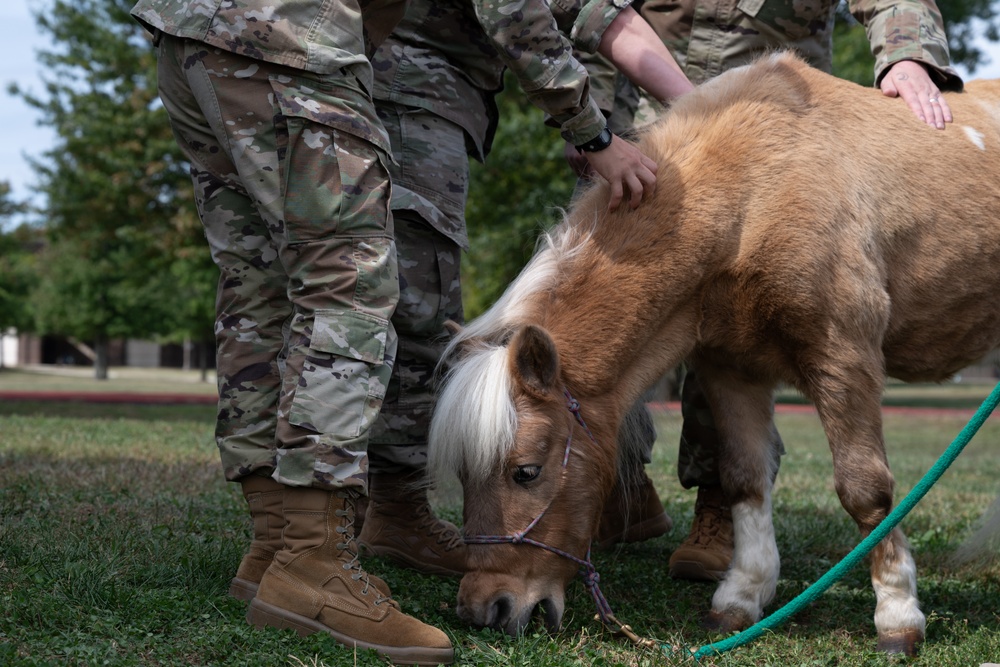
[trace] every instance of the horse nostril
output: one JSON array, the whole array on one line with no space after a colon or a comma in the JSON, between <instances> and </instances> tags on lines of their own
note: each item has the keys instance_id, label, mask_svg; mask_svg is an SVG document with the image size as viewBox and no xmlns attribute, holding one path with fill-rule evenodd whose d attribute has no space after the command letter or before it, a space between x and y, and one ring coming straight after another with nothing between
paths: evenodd
<instances>
[{"instance_id":1,"label":"horse nostril","mask_svg":"<svg viewBox=\"0 0 1000 667\"><path fill-rule=\"evenodd\" d=\"M501 595L494 599L488 613L485 626L495 629L503 629L507 624L510 618L513 608L513 602L508 595Z\"/></svg>"},{"instance_id":2,"label":"horse nostril","mask_svg":"<svg viewBox=\"0 0 1000 667\"><path fill-rule=\"evenodd\" d=\"M555 602L552 598L545 598L538 603L537 608L541 608L543 621L548 631L555 632L560 628L562 612L561 606Z\"/></svg>"}]
</instances>

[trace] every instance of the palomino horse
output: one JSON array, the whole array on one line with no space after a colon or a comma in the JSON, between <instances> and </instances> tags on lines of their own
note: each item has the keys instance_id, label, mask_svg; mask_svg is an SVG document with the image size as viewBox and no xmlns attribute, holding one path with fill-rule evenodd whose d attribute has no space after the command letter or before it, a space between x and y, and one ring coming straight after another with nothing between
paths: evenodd
<instances>
[{"instance_id":1,"label":"palomino horse","mask_svg":"<svg viewBox=\"0 0 1000 667\"><path fill-rule=\"evenodd\" d=\"M625 412L656 379L685 358L696 368L724 443L718 464L734 517L735 553L730 570L713 595L710 617L723 630L741 629L758 620L775 592L779 561L771 515L773 389L784 381L815 402L833 453L835 487L842 504L865 536L891 511L894 485L884 449L880 404L886 374L907 381L941 381L1000 345L1000 81L977 81L947 98L956 122L939 131L919 122L903 102L816 71L789 54L778 54L720 76L685 97L638 140L659 165L656 195L633 210L607 211L608 189L599 183L582 194L539 252L493 308L455 336L447 353L448 369L431 429L431 470L455 470L463 483L471 569L461 581L457 612L472 623L518 633L538 607L551 628L561 624L565 586L586 559L603 504L616 481L616 433ZM903 534L897 528L870 555L878 644L884 651L914 653L926 621L917 604L915 564Z\"/></svg>"}]
</instances>

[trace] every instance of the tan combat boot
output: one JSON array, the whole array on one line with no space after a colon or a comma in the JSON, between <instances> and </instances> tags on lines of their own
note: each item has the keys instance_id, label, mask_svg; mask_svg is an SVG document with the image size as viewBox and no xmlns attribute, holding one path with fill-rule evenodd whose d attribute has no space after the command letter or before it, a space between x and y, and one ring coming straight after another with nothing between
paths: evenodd
<instances>
[{"instance_id":1,"label":"tan combat boot","mask_svg":"<svg viewBox=\"0 0 1000 667\"><path fill-rule=\"evenodd\" d=\"M235 598L246 601L252 600L256 593L261 578L273 559L275 553L283 547L282 532L284 525L284 520L282 512L282 497L286 487L270 478L256 475L250 475L240 480L242 491L249 508L253 526L253 538L248 551L244 556L230 585L229 594Z\"/></svg>"},{"instance_id":2,"label":"tan combat boot","mask_svg":"<svg viewBox=\"0 0 1000 667\"><path fill-rule=\"evenodd\" d=\"M232 597L248 602L252 600L256 594L261 578L273 559L275 553L283 547L282 534L284 526L284 518L282 512L282 499L286 486L272 480L271 478L252 475L241 480L244 496L248 504L253 525L253 538L250 548L243 558L228 591ZM386 582L374 575L369 574L370 580L384 593L391 596L391 590ZM358 505L367 498L358 496Z\"/></svg>"},{"instance_id":3,"label":"tan combat boot","mask_svg":"<svg viewBox=\"0 0 1000 667\"><path fill-rule=\"evenodd\" d=\"M624 485L620 482L615 486L611 496L605 505L595 539L596 546L600 549L608 549L619 543L630 543L648 540L664 535L672 529L672 520L665 512L652 481L643 469L637 478Z\"/></svg>"},{"instance_id":4,"label":"tan combat boot","mask_svg":"<svg viewBox=\"0 0 1000 667\"><path fill-rule=\"evenodd\" d=\"M459 531L453 524L435 516L429 504L425 487L421 486L422 474L418 472L398 473L370 473L370 493L361 531L358 540L363 555L375 555L388 558L400 565L427 574L446 576L463 576L466 571L466 547Z\"/></svg>"},{"instance_id":5,"label":"tan combat boot","mask_svg":"<svg viewBox=\"0 0 1000 667\"><path fill-rule=\"evenodd\" d=\"M705 581L718 581L724 576L728 569L733 556L733 533L732 516L729 504L720 487L699 487L691 530L685 541L674 551L669 560L669 573L672 578Z\"/></svg>"},{"instance_id":6,"label":"tan combat boot","mask_svg":"<svg viewBox=\"0 0 1000 667\"><path fill-rule=\"evenodd\" d=\"M399 605L374 584L359 563L353 531L355 491L349 488L334 492L309 488L287 487L283 498L284 547L276 553L247 612L247 620L256 627L292 628L301 636L323 631L348 647L375 650L396 663L426 665L451 664L455 658L451 642L445 633L401 612Z\"/></svg>"}]
</instances>

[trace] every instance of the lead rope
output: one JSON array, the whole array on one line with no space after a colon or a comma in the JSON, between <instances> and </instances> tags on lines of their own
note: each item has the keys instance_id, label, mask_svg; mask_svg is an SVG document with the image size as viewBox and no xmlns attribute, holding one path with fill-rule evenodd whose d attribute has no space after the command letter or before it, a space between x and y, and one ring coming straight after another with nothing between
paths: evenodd
<instances>
[{"instance_id":1,"label":"lead rope","mask_svg":"<svg viewBox=\"0 0 1000 667\"><path fill-rule=\"evenodd\" d=\"M886 518L842 560L812 585L783 607L751 627L727 639L700 647L692 652L695 660L711 655L717 655L752 641L768 630L775 628L816 599L841 578L860 561L883 539L888 535L924 496L950 466L1000 402L1000 382L998 384L970 420L945 451L912 490ZM668 645L662 645L664 650L674 650Z\"/></svg>"},{"instance_id":2,"label":"lead rope","mask_svg":"<svg viewBox=\"0 0 1000 667\"><path fill-rule=\"evenodd\" d=\"M629 625L623 623L617 619L599 587L600 577L590 560L590 549L588 549L584 571L580 572L585 585L595 601L598 611L595 620L600 620L604 625L612 626L614 630L626 636L633 644L647 648L658 648L658 643L651 639L643 638L636 634ZM596 439L583 419L579 402L564 388L564 394L567 399L567 406L585 432L596 446Z\"/></svg>"}]
</instances>

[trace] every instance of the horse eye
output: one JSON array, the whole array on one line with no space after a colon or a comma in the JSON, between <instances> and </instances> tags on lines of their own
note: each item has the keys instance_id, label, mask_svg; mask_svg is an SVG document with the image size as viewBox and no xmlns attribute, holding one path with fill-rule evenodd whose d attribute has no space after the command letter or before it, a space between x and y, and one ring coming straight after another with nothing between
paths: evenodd
<instances>
[{"instance_id":1,"label":"horse eye","mask_svg":"<svg viewBox=\"0 0 1000 667\"><path fill-rule=\"evenodd\" d=\"M525 484L537 478L541 472L543 466L535 465L525 465L523 466L518 466L515 471L513 477L514 481L519 484Z\"/></svg>"}]
</instances>

